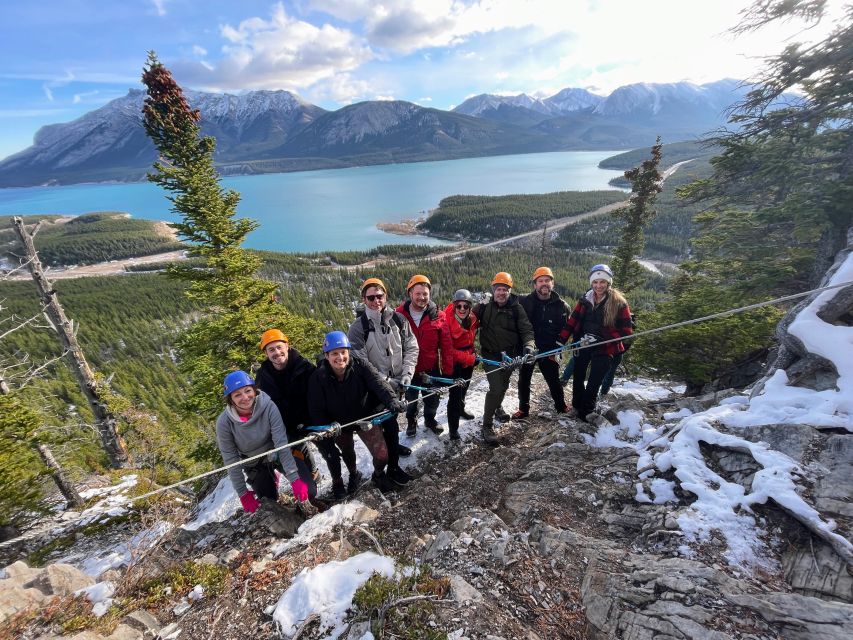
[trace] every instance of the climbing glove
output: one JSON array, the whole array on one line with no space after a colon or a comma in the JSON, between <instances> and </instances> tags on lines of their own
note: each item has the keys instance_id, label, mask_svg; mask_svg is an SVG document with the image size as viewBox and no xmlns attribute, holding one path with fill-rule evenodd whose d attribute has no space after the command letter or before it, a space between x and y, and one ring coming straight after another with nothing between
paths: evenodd
<instances>
[{"instance_id":1,"label":"climbing glove","mask_svg":"<svg viewBox=\"0 0 853 640\"><path fill-rule=\"evenodd\" d=\"M240 500L243 508L245 512L250 513L256 512L260 505L260 503L257 498L253 491L248 491L240 496Z\"/></svg>"}]
</instances>

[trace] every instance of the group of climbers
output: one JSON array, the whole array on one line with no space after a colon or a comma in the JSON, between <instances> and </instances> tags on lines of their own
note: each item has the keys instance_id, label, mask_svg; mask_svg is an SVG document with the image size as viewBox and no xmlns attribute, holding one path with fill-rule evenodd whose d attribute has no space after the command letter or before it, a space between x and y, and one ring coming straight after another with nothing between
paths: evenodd
<instances>
[{"instance_id":1,"label":"group of climbers","mask_svg":"<svg viewBox=\"0 0 853 640\"><path fill-rule=\"evenodd\" d=\"M596 406L600 386L626 349L621 339L632 333L631 313L624 296L612 287L613 275L608 265L598 264L589 271L590 288L571 310L554 289L555 279L550 267L537 268L532 278L533 291L522 296L514 294L511 274L501 271L491 280L492 296L477 303L469 290L459 289L442 312L431 298L432 284L425 275L414 275L407 284L407 300L395 309L388 304L388 289L380 278L365 279L360 291L363 305L346 333L334 330L324 337L322 358L316 366L301 355L278 328L264 331L259 345L266 357L254 380L244 371L231 372L223 380L226 405L215 425L218 444L230 478L245 510L253 513L259 506L258 497L277 499L280 477L286 477L298 502L308 500L321 509L326 505L316 497L319 474L306 442L278 451L274 457L260 455L325 430L311 441L325 461L331 475L333 497L339 500L356 491L362 480L354 448L354 434L359 436L373 459L372 483L383 492L407 485L413 478L399 467L399 458L412 452L399 441L398 414L406 413L408 438L417 436L418 404L424 404L424 427L439 436L443 431L436 418L440 392L450 386L447 410L449 440L459 441L459 420L475 418L464 408L467 387L476 365L482 362L488 383L482 419L482 437L487 444L498 444L495 422L511 419L501 408L514 368L519 368L518 387L519 407L512 417L521 420L530 414L530 382L537 362L557 410L585 421ZM573 353L572 410L568 409L560 377L558 355L580 342L583 346ZM479 331L480 355L475 352L475 340ZM349 475L344 485L341 460ZM251 457L243 466L235 463Z\"/></svg>"}]
</instances>

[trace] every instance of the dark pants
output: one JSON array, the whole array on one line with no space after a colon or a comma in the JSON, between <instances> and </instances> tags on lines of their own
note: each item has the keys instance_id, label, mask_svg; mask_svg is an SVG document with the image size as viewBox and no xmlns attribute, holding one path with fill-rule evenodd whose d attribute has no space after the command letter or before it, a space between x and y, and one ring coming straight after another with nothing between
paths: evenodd
<instances>
[{"instance_id":1,"label":"dark pants","mask_svg":"<svg viewBox=\"0 0 853 640\"><path fill-rule=\"evenodd\" d=\"M437 412L440 401L438 394L432 394L430 390L421 392L417 389L407 388L405 392L405 399L409 404L406 411L406 416L409 423L416 421L418 413L418 403L416 402L421 394L424 396L422 400L424 407L424 419L429 418L434 419ZM442 374L438 371L432 371L427 374L438 376Z\"/></svg>"},{"instance_id":2,"label":"dark pants","mask_svg":"<svg viewBox=\"0 0 853 640\"><path fill-rule=\"evenodd\" d=\"M399 464L399 426L397 420L397 416L394 415L380 423L387 451L387 462L389 470L397 469Z\"/></svg>"},{"instance_id":3,"label":"dark pants","mask_svg":"<svg viewBox=\"0 0 853 640\"><path fill-rule=\"evenodd\" d=\"M559 380L559 365L548 358L540 358L534 364L522 365L519 372L518 388L519 398L519 409L527 414L530 409L531 380L534 372L534 368L537 364L547 384L556 409L561 412L566 410L564 392Z\"/></svg>"},{"instance_id":4,"label":"dark pants","mask_svg":"<svg viewBox=\"0 0 853 640\"><path fill-rule=\"evenodd\" d=\"M484 364L484 370L486 371L489 384L489 389L485 398L484 404L483 427L487 427L491 428L493 424L495 412L501 405L509 385L512 373L512 369L502 369L493 365L488 365ZM496 359L500 359L499 355Z\"/></svg>"},{"instance_id":5,"label":"dark pants","mask_svg":"<svg viewBox=\"0 0 853 640\"><path fill-rule=\"evenodd\" d=\"M601 386L601 394L603 395L608 392L612 385L618 368L622 361L625 352L616 354L612 358L612 363L610 368L603 380Z\"/></svg>"},{"instance_id":6,"label":"dark pants","mask_svg":"<svg viewBox=\"0 0 853 640\"><path fill-rule=\"evenodd\" d=\"M336 445L334 439L322 438L314 441L329 470L333 480L342 478L342 473L341 460L342 456L341 452Z\"/></svg>"},{"instance_id":7,"label":"dark pants","mask_svg":"<svg viewBox=\"0 0 853 640\"><path fill-rule=\"evenodd\" d=\"M451 434L458 433L458 428L462 410L463 410L467 391L467 386L455 386L450 389L447 409L447 413L449 430ZM453 380L460 379L471 380L474 367L464 367L457 362L454 367L453 374Z\"/></svg>"},{"instance_id":8,"label":"dark pants","mask_svg":"<svg viewBox=\"0 0 853 640\"><path fill-rule=\"evenodd\" d=\"M273 500L277 500L279 494L276 482L275 470L284 474L279 460L273 461L263 460L253 466L245 469L247 479L253 490L258 497L263 497ZM317 488L312 475L312 471L304 459L294 457L300 478L307 484L309 497L314 498L317 494Z\"/></svg>"},{"instance_id":9,"label":"dark pants","mask_svg":"<svg viewBox=\"0 0 853 640\"><path fill-rule=\"evenodd\" d=\"M342 457L351 475L357 466L356 456L354 448L354 433L360 438L371 454L374 470L378 472L384 469L388 460L388 450L385 444L383 430L374 424L369 431L345 429L335 440L341 452Z\"/></svg>"},{"instance_id":10,"label":"dark pants","mask_svg":"<svg viewBox=\"0 0 853 640\"><path fill-rule=\"evenodd\" d=\"M593 354L588 350L582 350L574 357L573 390L572 405L582 419L595 409L599 390L603 379L610 369L612 362L612 357L606 354ZM586 374L589 369L589 376L585 383Z\"/></svg>"}]
</instances>

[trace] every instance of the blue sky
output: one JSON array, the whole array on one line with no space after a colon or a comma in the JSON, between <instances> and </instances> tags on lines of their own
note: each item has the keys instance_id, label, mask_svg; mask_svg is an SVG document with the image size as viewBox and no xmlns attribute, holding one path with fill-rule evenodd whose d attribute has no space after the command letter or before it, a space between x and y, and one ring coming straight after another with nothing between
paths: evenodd
<instances>
[{"instance_id":1,"label":"blue sky","mask_svg":"<svg viewBox=\"0 0 853 640\"><path fill-rule=\"evenodd\" d=\"M744 2L729 0L528 0L296 0L284 2L243 0L48 0L30 3L3 1L0 44L0 159L30 145L36 129L45 124L69 121L137 87L148 49L154 49L182 86L203 90L237 92L253 89L287 89L329 110L360 100L401 99L446 110L479 93L528 94L545 97L567 87L582 87L604 95L621 85L637 82L712 81L727 77L752 77L763 56L779 51L789 36L799 30L791 24L736 39L725 31L736 23Z\"/></svg>"}]
</instances>

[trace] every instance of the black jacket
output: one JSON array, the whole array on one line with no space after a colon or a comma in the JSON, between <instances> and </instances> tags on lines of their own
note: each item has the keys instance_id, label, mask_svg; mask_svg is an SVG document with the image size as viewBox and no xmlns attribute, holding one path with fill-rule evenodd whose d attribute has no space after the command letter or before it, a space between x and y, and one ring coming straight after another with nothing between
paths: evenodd
<instances>
[{"instance_id":1,"label":"black jacket","mask_svg":"<svg viewBox=\"0 0 853 640\"><path fill-rule=\"evenodd\" d=\"M534 291L527 295L520 297L519 302L524 309L533 327L536 346L539 351L551 350L557 347L558 337L565 326L571 311L565 301L563 301L557 293L552 291L549 299L545 301L540 300Z\"/></svg>"},{"instance_id":2,"label":"black jacket","mask_svg":"<svg viewBox=\"0 0 853 640\"><path fill-rule=\"evenodd\" d=\"M281 371L277 370L268 359L263 362L256 376L256 382L259 388L269 395L279 410L285 425L289 439L293 440L304 437L297 429L298 425L310 426L307 398L309 378L316 369L315 365L302 356L295 348L289 347L287 366Z\"/></svg>"},{"instance_id":3,"label":"black jacket","mask_svg":"<svg viewBox=\"0 0 853 640\"><path fill-rule=\"evenodd\" d=\"M311 424L316 426L329 424L336 422L343 424L364 418L382 411L382 405L389 406L396 399L396 395L375 368L369 363L351 354L349 363L345 371L343 381L337 379L327 361L323 360L309 379L308 392L308 406Z\"/></svg>"}]
</instances>

